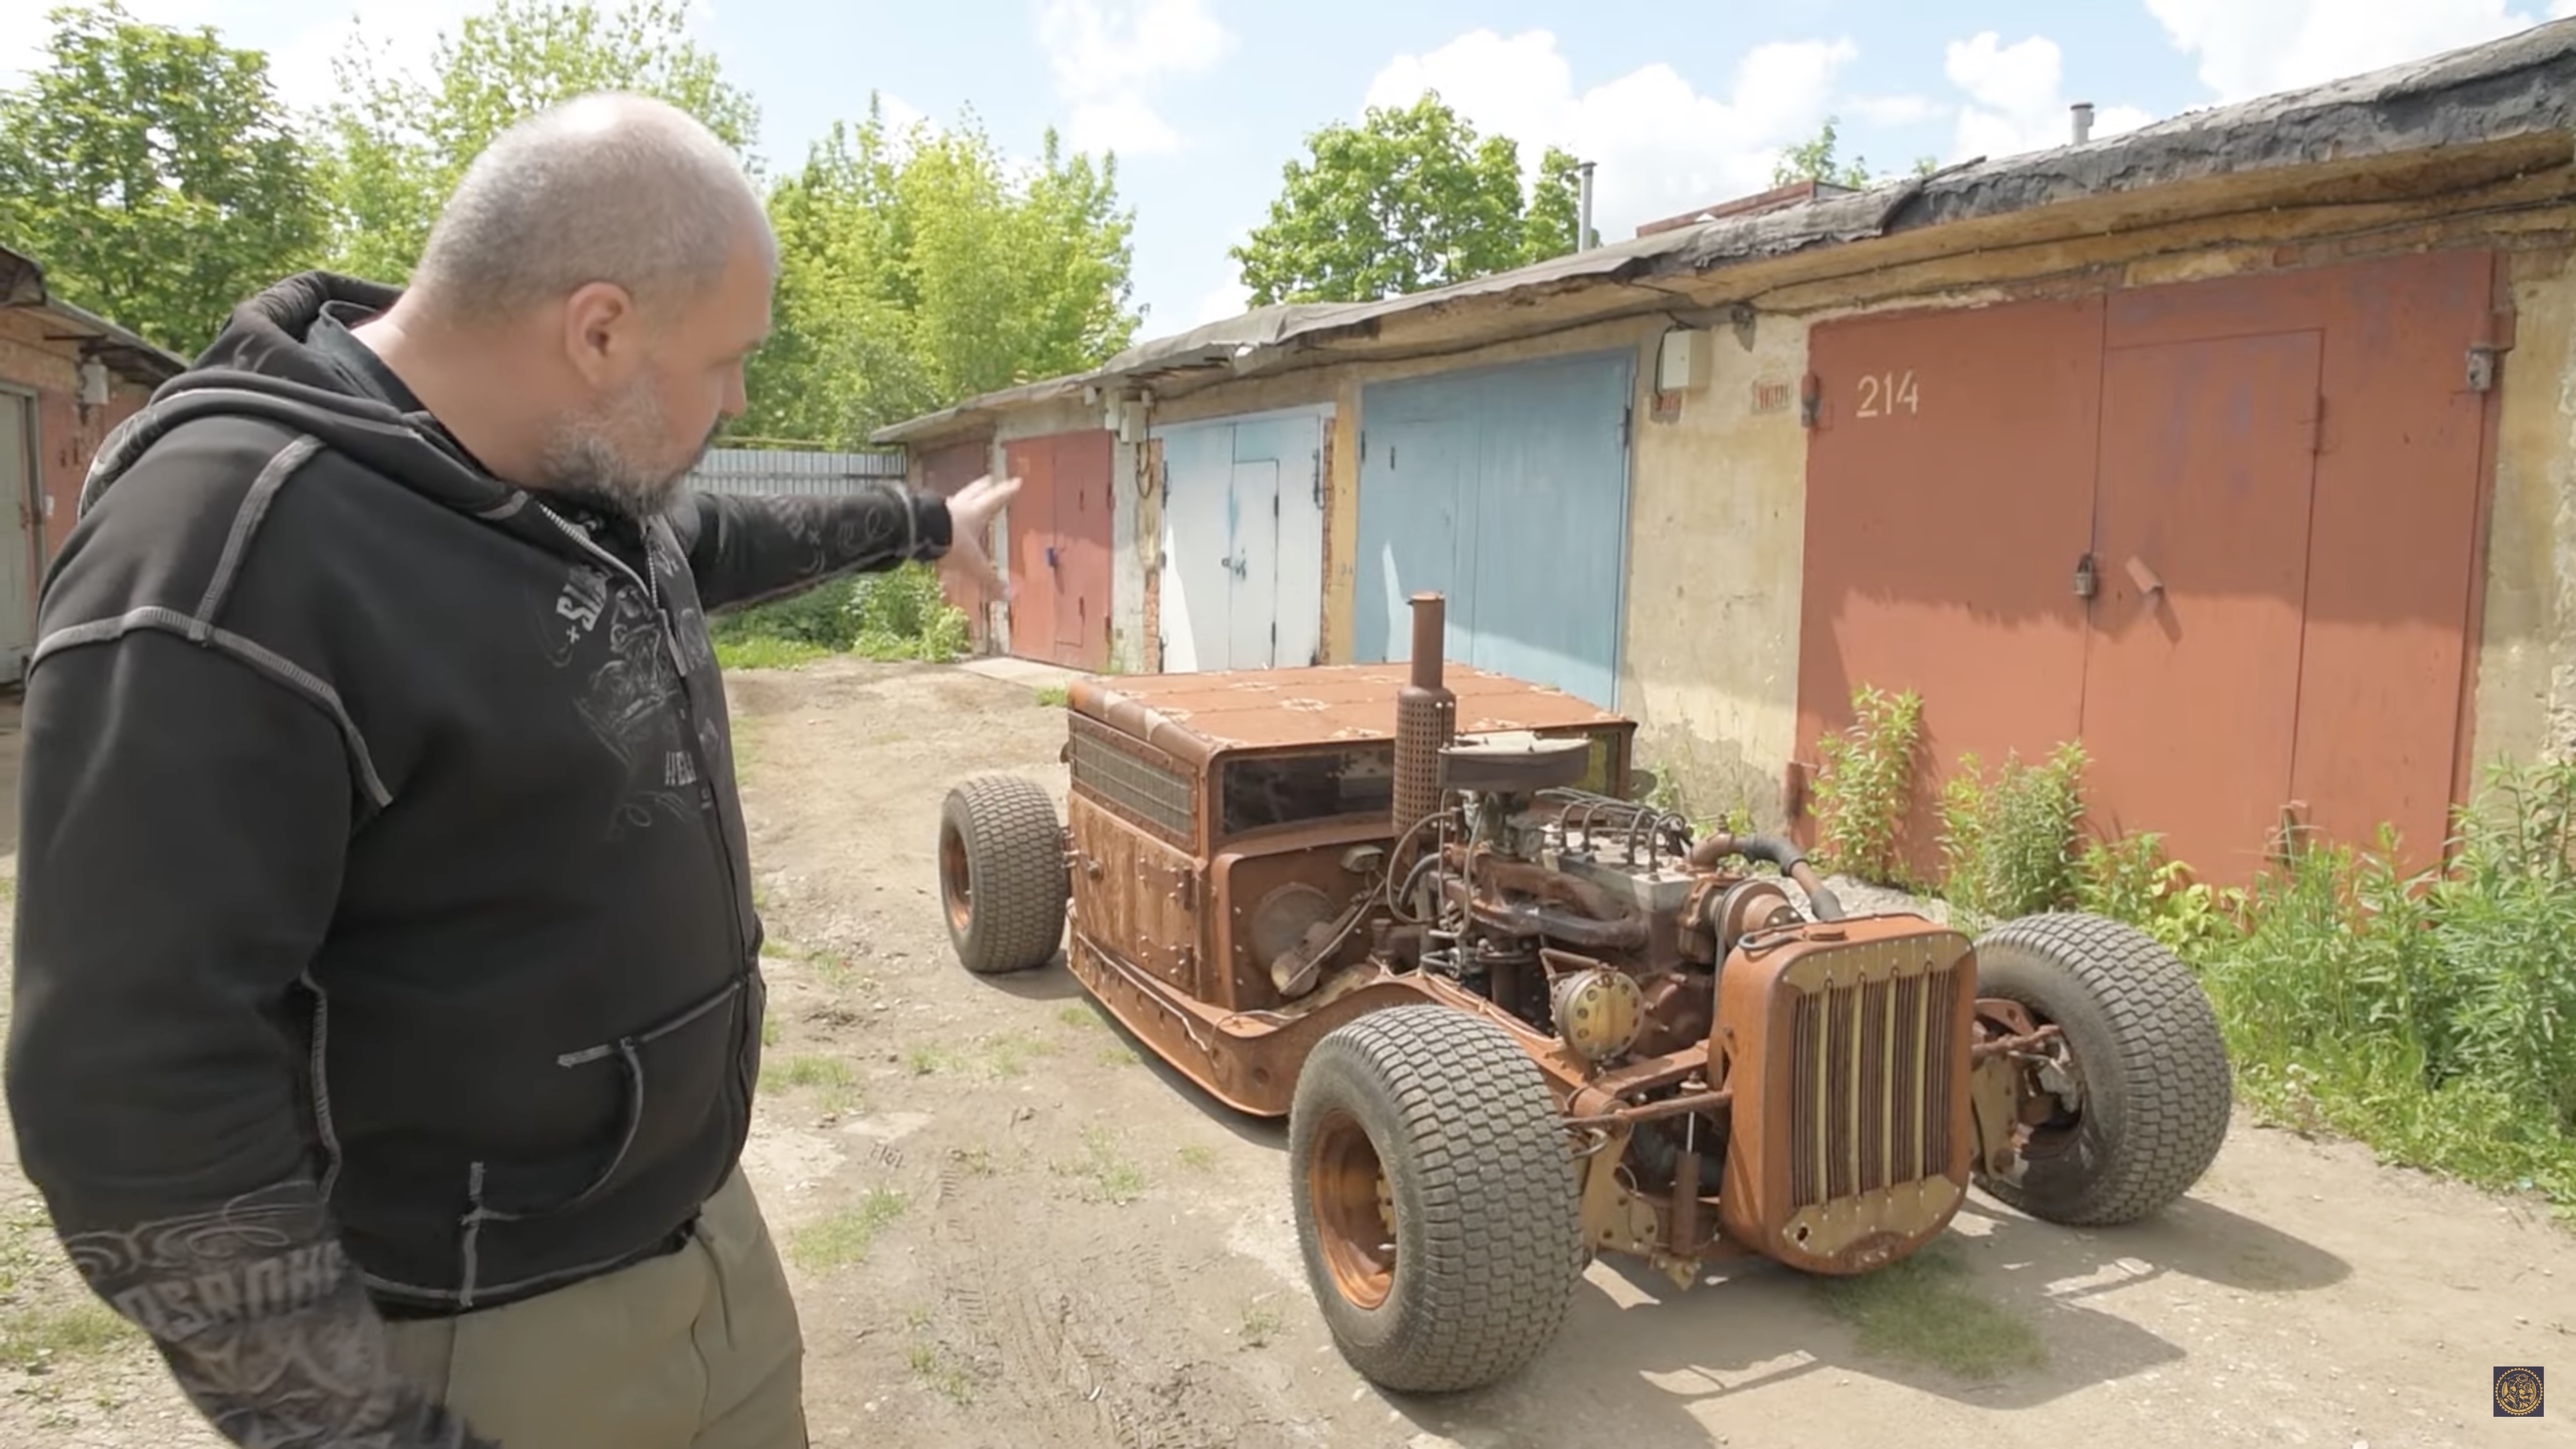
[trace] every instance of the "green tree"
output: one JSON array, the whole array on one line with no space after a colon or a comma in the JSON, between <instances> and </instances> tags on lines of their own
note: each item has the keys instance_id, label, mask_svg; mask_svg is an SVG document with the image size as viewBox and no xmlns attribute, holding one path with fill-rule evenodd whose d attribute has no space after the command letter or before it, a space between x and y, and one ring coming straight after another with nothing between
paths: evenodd
<instances>
[{"instance_id":1,"label":"green tree","mask_svg":"<svg viewBox=\"0 0 2576 1449\"><path fill-rule=\"evenodd\" d=\"M610 14L588 0L500 0L465 20L454 37L442 32L424 80L380 74L362 39L334 64L345 97L327 110L323 121L331 142L325 174L335 213L334 267L387 284L407 281L439 211L471 162L503 129L553 105L591 91L616 90L652 95L690 112L735 150L756 174L757 107L747 95L723 80L717 58L686 38L684 8L671 0L634 0Z\"/></svg>"},{"instance_id":2,"label":"green tree","mask_svg":"<svg viewBox=\"0 0 2576 1449\"><path fill-rule=\"evenodd\" d=\"M1805 142L1786 148L1772 169L1771 184L1776 187L1808 180L1858 189L1872 185L1871 174L1863 158L1856 157L1849 163L1840 163L1836 156L1838 118L1829 116L1824 121L1818 133Z\"/></svg>"},{"instance_id":3,"label":"green tree","mask_svg":"<svg viewBox=\"0 0 2576 1449\"><path fill-rule=\"evenodd\" d=\"M113 0L53 10L45 60L19 88L0 93L0 237L37 257L61 295L179 353L193 354L211 340L231 308L244 297L317 259L326 229L310 154L275 93L261 52L224 47L210 27L189 31L135 21Z\"/></svg>"},{"instance_id":4,"label":"green tree","mask_svg":"<svg viewBox=\"0 0 2576 1449\"><path fill-rule=\"evenodd\" d=\"M1131 308L1132 213L1116 203L1115 157L1066 156L1050 129L1034 168L1013 167L971 116L943 131L921 123L893 135L873 94L864 121L835 124L798 173L773 188L768 208L780 241L781 271L772 339L750 366L751 408L734 433L850 445L881 425L988 391L1095 366L1132 342L1141 319Z\"/></svg>"},{"instance_id":5,"label":"green tree","mask_svg":"<svg viewBox=\"0 0 2576 1449\"><path fill-rule=\"evenodd\" d=\"M1466 280L1572 250L1576 225L1573 158L1552 147L1544 154L1534 195L1523 196L1518 148L1507 136L1481 137L1434 92L1426 92L1407 108L1369 107L1358 127L1337 121L1307 136L1308 158L1285 164L1283 192L1270 204L1268 220L1231 251L1254 305L1317 301L1368 301Z\"/></svg>"},{"instance_id":6,"label":"green tree","mask_svg":"<svg viewBox=\"0 0 2576 1449\"><path fill-rule=\"evenodd\" d=\"M1863 190L1888 178L1871 172L1863 158L1857 157L1847 164L1837 161L1837 118L1828 116L1815 137L1784 150L1772 169L1771 184L1776 187L1809 180ZM1918 157L1911 167L1912 174L1925 177L1938 168L1937 158L1928 155Z\"/></svg>"}]
</instances>

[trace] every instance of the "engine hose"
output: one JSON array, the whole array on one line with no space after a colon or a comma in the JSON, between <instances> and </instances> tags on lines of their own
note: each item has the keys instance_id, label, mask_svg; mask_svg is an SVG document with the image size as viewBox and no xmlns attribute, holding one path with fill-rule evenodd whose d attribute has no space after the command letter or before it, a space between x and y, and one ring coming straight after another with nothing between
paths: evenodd
<instances>
[{"instance_id":1,"label":"engine hose","mask_svg":"<svg viewBox=\"0 0 2576 1449\"><path fill-rule=\"evenodd\" d=\"M1439 864L1440 856L1436 853L1425 855L1417 861L1407 874L1400 888L1390 900L1390 908L1399 919L1410 924L1423 924L1418 919L1407 913L1405 902L1409 901L1425 872Z\"/></svg>"},{"instance_id":2,"label":"engine hose","mask_svg":"<svg viewBox=\"0 0 2576 1449\"><path fill-rule=\"evenodd\" d=\"M1825 921L1843 920L1844 912L1837 898L1823 882L1794 843L1784 838L1769 835L1714 832L1689 851L1690 864L1706 870L1731 853L1774 864L1800 886L1809 899L1817 919Z\"/></svg>"}]
</instances>

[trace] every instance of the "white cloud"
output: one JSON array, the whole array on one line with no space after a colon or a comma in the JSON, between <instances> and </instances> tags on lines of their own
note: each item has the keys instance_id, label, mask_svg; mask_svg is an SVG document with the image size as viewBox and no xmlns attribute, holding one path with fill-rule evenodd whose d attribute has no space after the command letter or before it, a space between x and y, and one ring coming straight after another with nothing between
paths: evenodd
<instances>
[{"instance_id":1,"label":"white cloud","mask_svg":"<svg viewBox=\"0 0 2576 1449\"><path fill-rule=\"evenodd\" d=\"M1890 127L1910 126L1948 114L1952 108L1929 98L1910 94L1855 97L1845 103L1845 110L1872 124Z\"/></svg>"},{"instance_id":2,"label":"white cloud","mask_svg":"<svg viewBox=\"0 0 2576 1449\"><path fill-rule=\"evenodd\" d=\"M1504 134L1518 142L1525 170L1533 173L1546 147L1553 144L1596 164L1594 225L1605 240L1622 239L1643 222L1765 190L1779 150L1812 136L1826 115L1835 75L1858 54L1849 39L1764 44L1741 58L1725 95L1702 95L1669 65L1655 62L1579 93L1553 33L1535 29L1508 36L1478 28L1425 55L1400 55L1379 71L1366 92L1365 104L1402 108L1431 88L1482 134Z\"/></svg>"},{"instance_id":3,"label":"white cloud","mask_svg":"<svg viewBox=\"0 0 2576 1449\"><path fill-rule=\"evenodd\" d=\"M1250 291L1237 280L1230 279L1209 289L1197 301L1189 326L1195 327L1241 315L1251 308Z\"/></svg>"},{"instance_id":4,"label":"white cloud","mask_svg":"<svg viewBox=\"0 0 2576 1449\"><path fill-rule=\"evenodd\" d=\"M1945 74L1970 100L1958 112L1951 160L1980 156L1998 158L2071 143L2070 98L2063 95L2063 57L2055 41L2036 35L2006 47L1991 30L1946 46ZM2133 105L2104 105L2095 97L2095 112L2091 134L2096 139L2143 127L2155 118Z\"/></svg>"},{"instance_id":5,"label":"white cloud","mask_svg":"<svg viewBox=\"0 0 2576 1449\"><path fill-rule=\"evenodd\" d=\"M1048 55L1059 95L1074 106L1066 139L1078 151L1116 150L1123 155L1177 151L1182 141L1146 99L1146 92L1160 79L1210 70L1231 52L1236 40L1198 0L1038 0L1037 39Z\"/></svg>"},{"instance_id":6,"label":"white cloud","mask_svg":"<svg viewBox=\"0 0 2576 1449\"><path fill-rule=\"evenodd\" d=\"M2179 50L2197 57L2199 77L2222 103L2306 86L2501 37L2540 22L2537 14L2503 0L2145 0L2147 9L2161 23ZM2551 15L2576 16L2576 0L2553 0Z\"/></svg>"}]
</instances>

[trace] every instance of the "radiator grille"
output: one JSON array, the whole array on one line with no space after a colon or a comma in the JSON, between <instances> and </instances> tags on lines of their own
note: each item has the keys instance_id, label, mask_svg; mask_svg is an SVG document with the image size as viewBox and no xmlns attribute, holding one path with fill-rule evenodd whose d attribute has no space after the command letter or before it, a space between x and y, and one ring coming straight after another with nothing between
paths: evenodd
<instances>
[{"instance_id":1,"label":"radiator grille","mask_svg":"<svg viewBox=\"0 0 2576 1449\"><path fill-rule=\"evenodd\" d=\"M1954 969L1940 968L1796 992L1791 1041L1791 1182L1792 1210L1923 1179L1946 1170L1951 1154L1949 1104L1955 1053L1948 1038L1959 980Z\"/></svg>"},{"instance_id":2,"label":"radiator grille","mask_svg":"<svg viewBox=\"0 0 2576 1449\"><path fill-rule=\"evenodd\" d=\"M1192 835L1193 809L1191 781L1146 762L1078 730L1070 738L1070 778L1074 787L1096 796L1138 823L1162 831L1175 840L1187 841Z\"/></svg>"}]
</instances>

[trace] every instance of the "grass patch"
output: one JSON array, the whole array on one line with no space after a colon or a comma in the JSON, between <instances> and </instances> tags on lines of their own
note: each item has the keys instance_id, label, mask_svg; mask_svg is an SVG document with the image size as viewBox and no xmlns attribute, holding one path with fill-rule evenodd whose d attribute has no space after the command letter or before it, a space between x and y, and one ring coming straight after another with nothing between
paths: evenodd
<instances>
[{"instance_id":1,"label":"grass patch","mask_svg":"<svg viewBox=\"0 0 2576 1449\"><path fill-rule=\"evenodd\" d=\"M1993 1380L2016 1369L2041 1367L2047 1362L2045 1345L2032 1326L1973 1291L1955 1242L1940 1239L1915 1254L1881 1270L1856 1277L1812 1280L1828 1312L1855 1327L1862 1351L1936 1367L1966 1380Z\"/></svg>"},{"instance_id":2,"label":"grass patch","mask_svg":"<svg viewBox=\"0 0 2576 1449\"><path fill-rule=\"evenodd\" d=\"M975 1392L974 1378L968 1366L942 1345L917 1342L909 1347L907 1354L908 1365L915 1379L960 1407L972 1404Z\"/></svg>"},{"instance_id":3,"label":"grass patch","mask_svg":"<svg viewBox=\"0 0 2576 1449\"><path fill-rule=\"evenodd\" d=\"M993 1072L1001 1077L1015 1077L1025 1074L1029 1058L1051 1055L1055 1050L1054 1044L1031 1035L1020 1033L1005 1033L987 1040L984 1045L986 1061Z\"/></svg>"},{"instance_id":4,"label":"grass patch","mask_svg":"<svg viewBox=\"0 0 2576 1449\"><path fill-rule=\"evenodd\" d=\"M54 1238L49 1220L41 1208L22 1208L0 1223L0 1363L25 1371L38 1371L52 1364L101 1355L142 1339L142 1332L96 1299L77 1280Z\"/></svg>"},{"instance_id":5,"label":"grass patch","mask_svg":"<svg viewBox=\"0 0 2576 1449\"><path fill-rule=\"evenodd\" d=\"M1064 1024L1077 1029L1090 1030L1103 1029L1104 1025L1096 1011L1080 1004L1071 1004L1058 1009L1057 1019Z\"/></svg>"},{"instance_id":6,"label":"grass patch","mask_svg":"<svg viewBox=\"0 0 2576 1449\"><path fill-rule=\"evenodd\" d=\"M782 1038L782 1028L778 1019L774 1016L764 1015L761 1031L761 1042L765 1048L776 1047Z\"/></svg>"},{"instance_id":7,"label":"grass patch","mask_svg":"<svg viewBox=\"0 0 2576 1449\"><path fill-rule=\"evenodd\" d=\"M1123 1043L1114 1042L1101 1047L1096 1054L1095 1060L1101 1065L1114 1066L1140 1066L1143 1060L1130 1048Z\"/></svg>"},{"instance_id":8,"label":"grass patch","mask_svg":"<svg viewBox=\"0 0 2576 1449\"><path fill-rule=\"evenodd\" d=\"M965 656L970 643L967 615L946 602L934 567L916 562L890 571L837 578L795 594L720 616L710 626L720 664L732 669L738 659L777 660L738 667L788 667L841 653L882 661L922 660L944 662Z\"/></svg>"},{"instance_id":9,"label":"grass patch","mask_svg":"<svg viewBox=\"0 0 2576 1449\"><path fill-rule=\"evenodd\" d=\"M1086 1128L1081 1136L1085 1152L1077 1159L1056 1162L1051 1169L1059 1175L1087 1178L1086 1199L1124 1206L1141 1196L1147 1184L1143 1171L1123 1156L1110 1133L1102 1127Z\"/></svg>"},{"instance_id":10,"label":"grass patch","mask_svg":"<svg viewBox=\"0 0 2576 1449\"><path fill-rule=\"evenodd\" d=\"M905 1056L906 1067L915 1075L928 1075L957 1070L962 1064L962 1059L954 1052L939 1046L925 1043L915 1045L907 1049Z\"/></svg>"},{"instance_id":11,"label":"grass patch","mask_svg":"<svg viewBox=\"0 0 2576 1449\"><path fill-rule=\"evenodd\" d=\"M0 1307L0 1362L25 1372L35 1372L60 1363L99 1356L143 1340L141 1333L133 1325L93 1299L60 1303L26 1302Z\"/></svg>"},{"instance_id":12,"label":"grass patch","mask_svg":"<svg viewBox=\"0 0 2576 1449\"><path fill-rule=\"evenodd\" d=\"M715 641L714 651L719 667L727 671L758 669L794 669L831 656L829 649L797 640L763 635L740 637Z\"/></svg>"},{"instance_id":13,"label":"grass patch","mask_svg":"<svg viewBox=\"0 0 2576 1449\"><path fill-rule=\"evenodd\" d=\"M836 1114L848 1111L858 1103L862 1096L855 1072L847 1063L837 1058L815 1055L794 1055L764 1059L761 1076L763 1087L779 1090L814 1089L820 1093L826 1111Z\"/></svg>"},{"instance_id":14,"label":"grass patch","mask_svg":"<svg viewBox=\"0 0 2576 1449\"><path fill-rule=\"evenodd\" d=\"M1069 688L1064 685L1048 685L1036 689L1036 702L1043 707L1065 707L1069 702Z\"/></svg>"},{"instance_id":15,"label":"grass patch","mask_svg":"<svg viewBox=\"0 0 2576 1449\"><path fill-rule=\"evenodd\" d=\"M1204 1172L1213 1170L1216 1163L1216 1156L1213 1149L1198 1143L1177 1148L1176 1154L1184 1166L1194 1171Z\"/></svg>"},{"instance_id":16,"label":"grass patch","mask_svg":"<svg viewBox=\"0 0 2576 1449\"><path fill-rule=\"evenodd\" d=\"M888 1188L871 1189L857 1204L794 1231L789 1244L790 1257L810 1271L825 1271L862 1262L879 1233L901 1217L907 1205L902 1195Z\"/></svg>"},{"instance_id":17,"label":"grass patch","mask_svg":"<svg viewBox=\"0 0 2576 1449\"><path fill-rule=\"evenodd\" d=\"M1279 1309L1260 1299L1256 1299L1243 1306L1238 1332L1243 1346L1247 1348L1257 1348L1265 1346L1280 1334L1285 1326L1285 1318Z\"/></svg>"}]
</instances>

